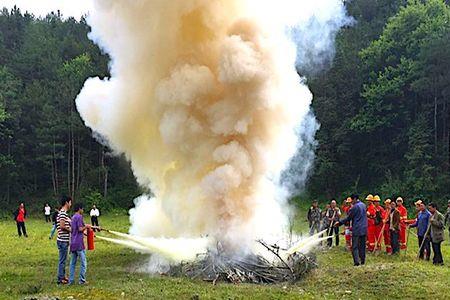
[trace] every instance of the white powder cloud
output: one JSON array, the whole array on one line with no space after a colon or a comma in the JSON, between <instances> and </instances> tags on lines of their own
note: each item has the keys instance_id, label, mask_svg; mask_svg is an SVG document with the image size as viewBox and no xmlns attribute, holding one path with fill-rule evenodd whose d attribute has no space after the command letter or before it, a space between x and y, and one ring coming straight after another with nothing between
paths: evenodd
<instances>
[{"instance_id":1,"label":"white powder cloud","mask_svg":"<svg viewBox=\"0 0 450 300\"><path fill-rule=\"evenodd\" d=\"M331 51L333 34L343 22L335 19L345 17L342 0L301 1L297 0L138 0L97 0L88 21L92 28L90 38L100 45L112 58L110 79L102 80L95 78L88 79L76 100L77 108L86 124L106 140L116 153L123 153L131 162L134 174L140 184L151 189L154 196L142 196L136 202L136 208L131 211L131 233L136 236L151 238L195 238L208 235L233 250L245 248L256 239L283 234L287 224L285 203L288 193L280 183L281 174L299 148L303 154L296 166L298 179L304 181L313 159L314 134L318 127L309 107L313 96L295 70L299 59L297 51L319 45L320 52ZM294 27L304 28L314 16L323 25L322 34L316 34L320 27L314 27L314 32L302 31L301 48L286 33Z\"/></svg>"}]
</instances>

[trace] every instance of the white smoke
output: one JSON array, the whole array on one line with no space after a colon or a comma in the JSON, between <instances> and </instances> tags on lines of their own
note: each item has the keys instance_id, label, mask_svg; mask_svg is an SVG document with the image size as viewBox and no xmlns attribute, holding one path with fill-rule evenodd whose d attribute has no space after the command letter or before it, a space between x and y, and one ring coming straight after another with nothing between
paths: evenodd
<instances>
[{"instance_id":1,"label":"white smoke","mask_svg":"<svg viewBox=\"0 0 450 300\"><path fill-rule=\"evenodd\" d=\"M315 156L315 150L317 146L317 142L314 137L316 132L319 128L319 125L315 118L314 114L311 111L305 118L298 129L296 130L298 138L297 152L290 160L288 168L283 171L280 180L280 185L286 190L289 195L295 195L302 191L307 181L311 169L312 169Z\"/></svg>"},{"instance_id":2,"label":"white smoke","mask_svg":"<svg viewBox=\"0 0 450 300\"><path fill-rule=\"evenodd\" d=\"M290 36L295 42L297 46L297 68L302 72L313 75L323 71L331 65L335 52L334 42L338 31L344 26L348 26L353 25L354 19L348 16L342 1L316 0L308 12L309 17L302 19L294 26L290 28L289 32ZM306 1L297 1L301 3Z\"/></svg>"},{"instance_id":3,"label":"white smoke","mask_svg":"<svg viewBox=\"0 0 450 300\"><path fill-rule=\"evenodd\" d=\"M116 153L123 153L130 162L138 182L153 192L153 197L143 195L135 201L136 208L131 210L131 235L149 238L195 238L208 235L234 251L244 249L257 238L282 235L286 227L285 201L288 195L287 190L279 185L280 175L299 148L303 149L299 157L303 160L296 163L304 180L313 159L314 135L318 125L310 112L312 95L296 71L296 63L305 64L312 58L300 55L302 49L320 49L308 52L316 59L315 54L331 51L334 34L346 19L342 2L338 0L305 1L291 0L115 0L97 0L88 21L92 28L89 37L102 47L111 57L111 78L102 80L98 78L88 79L76 100L77 108L87 126L104 138ZM312 32L300 29L302 43L299 48L288 36L292 28L304 28L313 18L321 24L326 24L318 35L319 26Z\"/></svg>"}]
</instances>

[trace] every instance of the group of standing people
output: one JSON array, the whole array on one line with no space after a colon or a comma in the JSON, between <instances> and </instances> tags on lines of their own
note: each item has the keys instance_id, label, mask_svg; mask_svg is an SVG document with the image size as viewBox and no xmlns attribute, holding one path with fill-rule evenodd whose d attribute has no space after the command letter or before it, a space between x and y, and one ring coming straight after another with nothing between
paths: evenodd
<instances>
[{"instance_id":1,"label":"group of standing people","mask_svg":"<svg viewBox=\"0 0 450 300\"><path fill-rule=\"evenodd\" d=\"M407 246L407 238L406 234L407 222L407 210L403 205L403 197L398 197L394 202L390 199L386 199L383 207L380 203L382 199L377 195L370 194L365 198L368 204L367 207L368 229L367 234L367 249L369 252L380 251L382 242L384 240L387 254L394 254L399 253L400 249L406 250Z\"/></svg>"},{"instance_id":2,"label":"group of standing people","mask_svg":"<svg viewBox=\"0 0 450 300\"><path fill-rule=\"evenodd\" d=\"M387 198L384 202L384 206L380 205L381 199L378 195L369 194L366 198L367 206L360 200L358 195L355 194L345 200L341 208L337 207L336 200L332 200L323 211L318 206L317 200L313 202L307 216L310 227L310 235L325 229L328 236L328 246L332 247L332 236L336 237L336 245L339 245L339 226L344 225L344 232L347 248L352 251L355 266L364 264L366 251L370 252L381 251L382 242L384 242L387 254L391 255L407 249L407 244L410 228L417 227L417 233L419 244L419 258L429 260L431 252L430 247L433 251L433 263L437 265L443 265L441 245L444 239L444 230L446 225L450 223L450 200L445 216L438 211L435 203L429 203L428 207L422 200L415 201L416 211L416 218L408 220L408 213L403 203L403 198L399 197L394 201ZM346 218L340 219L343 213Z\"/></svg>"},{"instance_id":3,"label":"group of standing people","mask_svg":"<svg viewBox=\"0 0 450 300\"><path fill-rule=\"evenodd\" d=\"M56 231L57 234L57 246L59 254L57 277L57 284L73 284L75 280L75 271L77 262L80 261L80 270L78 284L86 284L86 278L87 262L84 241L84 236L88 230L100 230L98 219L100 215L100 211L94 204L90 212L91 221L92 225L84 223L83 217L84 209L83 204L77 202L73 207L74 214L71 218L68 213L72 206L72 198L64 195L60 200L60 206L52 214L50 205L45 204L44 209L44 213L45 221L53 224L50 234L49 239L52 239ZM19 237L23 236L28 237L25 224L27 213L24 203L21 203L14 213L14 219L17 224L17 228ZM66 264L68 253L70 253L70 258L69 277L66 277Z\"/></svg>"},{"instance_id":4,"label":"group of standing people","mask_svg":"<svg viewBox=\"0 0 450 300\"><path fill-rule=\"evenodd\" d=\"M450 217L450 200L448 203L448 207L445 216L440 213L437 209L437 205L433 203L428 204L428 209L423 201L420 200L415 203L417 213L417 217L413 220L409 220L409 227L417 227L417 232L419 247L419 251L418 258L421 259L430 260L430 253L431 255L430 244L433 251L433 264L438 265L443 265L443 259L441 249L441 244L444 240L444 234L446 224L447 226L447 221Z\"/></svg>"},{"instance_id":5,"label":"group of standing people","mask_svg":"<svg viewBox=\"0 0 450 300\"><path fill-rule=\"evenodd\" d=\"M327 204L324 210L321 210L318 205L318 201L313 201L312 205L308 211L307 215L307 219L309 223L309 227L310 229L309 234L312 235L321 231L327 229L327 234L329 237L327 240L327 244L330 248L333 243L333 233L335 236L335 242L337 247L339 244L339 232L338 228L334 228L332 225L341 218L341 211L337 204L336 200L334 199L328 204Z\"/></svg>"},{"instance_id":6,"label":"group of standing people","mask_svg":"<svg viewBox=\"0 0 450 300\"><path fill-rule=\"evenodd\" d=\"M21 236L28 237L25 223L27 216L27 211L23 202L21 202L18 208L14 211L13 216L17 226L18 236L21 237ZM57 229L57 217L60 209L57 206L52 213L52 207L47 203L46 203L43 209L44 213L44 217L46 222L52 222L52 227L50 232L49 239L52 239ZM99 227L99 220L100 212L94 203L90 211L91 225Z\"/></svg>"}]
</instances>

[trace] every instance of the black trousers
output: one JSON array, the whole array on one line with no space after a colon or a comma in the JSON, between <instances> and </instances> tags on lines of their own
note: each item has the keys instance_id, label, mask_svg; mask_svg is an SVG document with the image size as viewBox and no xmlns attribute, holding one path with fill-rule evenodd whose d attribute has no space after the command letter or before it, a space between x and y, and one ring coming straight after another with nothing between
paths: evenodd
<instances>
[{"instance_id":1,"label":"black trousers","mask_svg":"<svg viewBox=\"0 0 450 300\"><path fill-rule=\"evenodd\" d=\"M365 264L366 252L366 235L359 236L353 235L352 236L352 254L355 267L361 264L363 265Z\"/></svg>"},{"instance_id":2,"label":"black trousers","mask_svg":"<svg viewBox=\"0 0 450 300\"><path fill-rule=\"evenodd\" d=\"M51 222L51 216L49 215L45 215L45 218L46 222Z\"/></svg>"},{"instance_id":3,"label":"black trousers","mask_svg":"<svg viewBox=\"0 0 450 300\"><path fill-rule=\"evenodd\" d=\"M399 231L395 230L390 230L390 236L391 242L392 254L394 254L399 253L400 249L399 240Z\"/></svg>"},{"instance_id":4,"label":"black trousers","mask_svg":"<svg viewBox=\"0 0 450 300\"><path fill-rule=\"evenodd\" d=\"M327 243L328 247L331 247L333 242L332 239L333 233L333 231L335 236L336 242L336 246L339 246L339 227L330 227L327 235L331 237L327 239Z\"/></svg>"},{"instance_id":5,"label":"black trousers","mask_svg":"<svg viewBox=\"0 0 450 300\"><path fill-rule=\"evenodd\" d=\"M439 243L430 243L432 244L433 254L433 264L443 264L443 259L441 251L441 242L437 242Z\"/></svg>"},{"instance_id":6,"label":"black trousers","mask_svg":"<svg viewBox=\"0 0 450 300\"><path fill-rule=\"evenodd\" d=\"M431 251L430 250L430 242L428 238L425 238L425 242L424 240L424 236L418 236L419 252L419 258L429 260ZM423 242L423 245L421 249L420 246L422 245Z\"/></svg>"},{"instance_id":7,"label":"black trousers","mask_svg":"<svg viewBox=\"0 0 450 300\"><path fill-rule=\"evenodd\" d=\"M25 224L24 222L16 222L17 226L18 233L19 237L23 235L22 234L25 236L27 236Z\"/></svg>"},{"instance_id":8,"label":"black trousers","mask_svg":"<svg viewBox=\"0 0 450 300\"><path fill-rule=\"evenodd\" d=\"M99 226L98 217L94 216L91 216L91 225L94 226ZM96 231L95 229L94 231Z\"/></svg>"}]
</instances>

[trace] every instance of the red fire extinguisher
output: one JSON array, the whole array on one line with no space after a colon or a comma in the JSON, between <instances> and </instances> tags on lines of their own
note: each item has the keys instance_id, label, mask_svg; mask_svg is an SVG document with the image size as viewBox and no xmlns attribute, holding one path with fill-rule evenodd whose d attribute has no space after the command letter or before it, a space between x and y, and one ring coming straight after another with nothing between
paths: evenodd
<instances>
[{"instance_id":1,"label":"red fire extinguisher","mask_svg":"<svg viewBox=\"0 0 450 300\"><path fill-rule=\"evenodd\" d=\"M94 250L95 246L94 248L94 232L93 230L88 228L87 231L87 240L88 250Z\"/></svg>"}]
</instances>

